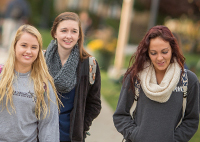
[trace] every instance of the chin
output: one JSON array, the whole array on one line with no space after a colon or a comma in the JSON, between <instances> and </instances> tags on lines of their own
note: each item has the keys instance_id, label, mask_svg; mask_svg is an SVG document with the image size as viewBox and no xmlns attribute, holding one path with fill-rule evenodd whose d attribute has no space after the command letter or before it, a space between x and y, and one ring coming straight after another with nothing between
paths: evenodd
<instances>
[{"instance_id":1,"label":"chin","mask_svg":"<svg viewBox=\"0 0 200 142\"><path fill-rule=\"evenodd\" d=\"M168 69L166 68L162 69L159 70L163 72L164 72Z\"/></svg>"},{"instance_id":2,"label":"chin","mask_svg":"<svg viewBox=\"0 0 200 142\"><path fill-rule=\"evenodd\" d=\"M157 67L157 71L166 71L167 67Z\"/></svg>"}]
</instances>

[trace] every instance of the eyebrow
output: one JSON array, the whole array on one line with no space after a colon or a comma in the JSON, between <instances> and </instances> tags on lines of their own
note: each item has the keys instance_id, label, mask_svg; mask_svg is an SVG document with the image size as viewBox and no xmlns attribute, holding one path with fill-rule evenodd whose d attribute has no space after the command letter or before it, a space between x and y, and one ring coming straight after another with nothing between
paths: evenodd
<instances>
[{"instance_id":1,"label":"eyebrow","mask_svg":"<svg viewBox=\"0 0 200 142\"><path fill-rule=\"evenodd\" d=\"M162 51L170 48L168 47L161 50ZM156 51L154 50L149 50L152 51Z\"/></svg>"},{"instance_id":2,"label":"eyebrow","mask_svg":"<svg viewBox=\"0 0 200 142\"><path fill-rule=\"evenodd\" d=\"M61 30L66 30L68 28L61 28ZM74 30L78 31L79 30L75 28L72 30Z\"/></svg>"}]
</instances>

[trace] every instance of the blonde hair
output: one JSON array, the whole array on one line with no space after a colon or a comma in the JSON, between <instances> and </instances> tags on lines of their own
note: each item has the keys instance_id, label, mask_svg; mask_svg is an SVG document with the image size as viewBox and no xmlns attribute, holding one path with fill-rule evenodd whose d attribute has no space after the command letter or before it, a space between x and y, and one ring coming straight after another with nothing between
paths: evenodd
<instances>
[{"instance_id":1,"label":"blonde hair","mask_svg":"<svg viewBox=\"0 0 200 142\"><path fill-rule=\"evenodd\" d=\"M88 58L90 55L84 48L83 44L84 42L84 35L82 30L80 18L79 17L76 13L72 12L64 12L60 14L55 18L55 19L53 23L53 25L51 29L51 34L52 38L56 39L55 38L54 35L55 35L57 28L60 22L64 21L65 20L72 20L77 22L79 27L79 38L78 43L80 52L80 56L81 60Z\"/></svg>"},{"instance_id":2,"label":"blonde hair","mask_svg":"<svg viewBox=\"0 0 200 142\"><path fill-rule=\"evenodd\" d=\"M14 74L15 58L16 58L15 51L15 47L17 43L21 37L23 33L28 33L36 37L38 41L39 45L39 50L38 55L36 59L32 64L31 75L31 77L34 83L34 89L36 96L36 101L35 114L38 120L39 119L40 119L42 113L44 119L48 113L49 111L50 113L50 103L51 99L50 98L48 82L50 82L56 97L56 101L57 105L61 102L60 101L57 95L56 89L52 78L48 71L48 68L45 61L42 50L42 37L38 30L34 27L30 25L23 25L19 27L9 50L9 54L8 59L5 64L1 74L0 77L1 78L0 83L0 102L3 106L3 100L6 95L6 107L8 112L10 113L9 109L8 108L9 102L10 104L12 109L15 110L13 103L13 86L12 88L14 78ZM46 104L45 100L45 96L46 96L48 100L48 104ZM45 91L44 84L46 85L46 89Z\"/></svg>"}]
</instances>

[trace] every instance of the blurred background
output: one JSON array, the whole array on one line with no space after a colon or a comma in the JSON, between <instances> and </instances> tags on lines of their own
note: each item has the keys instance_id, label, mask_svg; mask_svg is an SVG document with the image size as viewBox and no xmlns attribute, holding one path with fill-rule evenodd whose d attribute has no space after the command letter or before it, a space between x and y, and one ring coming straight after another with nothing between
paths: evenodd
<instances>
[{"instance_id":1,"label":"blurred background","mask_svg":"<svg viewBox=\"0 0 200 142\"><path fill-rule=\"evenodd\" d=\"M69 11L76 12L80 17L85 36L85 41L84 46L92 55L96 57L101 69L102 83L102 88L101 90L102 96L107 102L114 112L116 107L121 87L121 81L124 73L128 67L131 56L135 51L139 43L149 28L156 25L165 25L175 34L179 42L181 48L186 59L186 64L190 70L192 70L198 77L200 80L200 0L0 0L0 52L7 52L13 36L20 25L26 23L30 24L38 28L42 35L43 39L43 47L45 50L52 38L50 32L51 27L56 16L62 12ZM191 141L192 142L196 142L200 141L200 132L199 130ZM4 56L1 53L0 56Z\"/></svg>"}]
</instances>

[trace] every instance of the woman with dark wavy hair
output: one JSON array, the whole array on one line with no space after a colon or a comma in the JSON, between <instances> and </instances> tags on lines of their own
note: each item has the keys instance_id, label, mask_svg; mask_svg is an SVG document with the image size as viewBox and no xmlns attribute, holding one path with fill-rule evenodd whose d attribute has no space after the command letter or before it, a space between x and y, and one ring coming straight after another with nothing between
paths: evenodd
<instances>
[{"instance_id":1,"label":"woman with dark wavy hair","mask_svg":"<svg viewBox=\"0 0 200 142\"><path fill-rule=\"evenodd\" d=\"M188 70L184 70L184 64L185 58L181 53L176 39L167 27L160 25L151 28L146 34L140 43L135 54L132 57L130 61L130 66L124 75L123 86L120 95L117 108L113 116L113 119L116 129L123 135L126 142L176 142L174 141L188 142L198 129L199 117L198 107L199 81L195 74ZM184 97L188 99L183 99Z\"/></svg>"}]
</instances>

